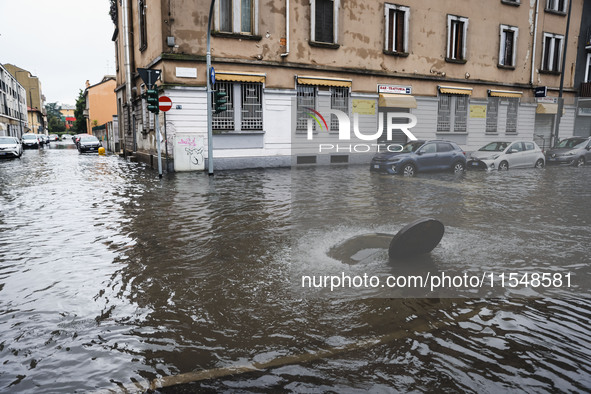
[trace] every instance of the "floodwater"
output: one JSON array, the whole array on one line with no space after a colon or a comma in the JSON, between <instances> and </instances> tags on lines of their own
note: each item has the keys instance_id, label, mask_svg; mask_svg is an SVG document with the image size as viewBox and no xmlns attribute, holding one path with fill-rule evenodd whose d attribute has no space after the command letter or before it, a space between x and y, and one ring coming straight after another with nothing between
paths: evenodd
<instances>
[{"instance_id":1,"label":"floodwater","mask_svg":"<svg viewBox=\"0 0 591 394\"><path fill-rule=\"evenodd\" d=\"M46 392L145 391L151 387L161 392L219 391L232 392L489 392L591 392L591 293L588 285L591 245L591 167L518 170L499 173L429 174L408 178L371 174L363 165L218 172L213 178L202 174L166 174L161 181L155 172L113 156L79 155L76 150L61 146L26 152L20 160L0 160L0 392ZM392 263L380 249L351 265L327 256L329 249L361 234L393 233L420 217L433 217L446 224L445 236L431 254L412 261ZM495 285L447 292L439 289L339 288L302 287L302 276L371 275L381 279L401 272L432 275L493 274ZM550 273L549 286L522 280L509 287L510 273ZM501 288L498 275L506 273L507 286Z\"/></svg>"}]
</instances>

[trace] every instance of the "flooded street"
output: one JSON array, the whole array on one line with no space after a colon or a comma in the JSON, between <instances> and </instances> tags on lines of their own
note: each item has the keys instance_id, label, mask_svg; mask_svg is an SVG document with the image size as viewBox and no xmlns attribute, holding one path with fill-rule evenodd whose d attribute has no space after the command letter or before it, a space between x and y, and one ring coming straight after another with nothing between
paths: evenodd
<instances>
[{"instance_id":1,"label":"flooded street","mask_svg":"<svg viewBox=\"0 0 591 394\"><path fill-rule=\"evenodd\" d=\"M25 152L20 160L0 160L0 392L82 392L108 390L145 391L160 378L161 392L204 390L234 392L411 392L591 392L591 257L591 166L453 174L427 174L412 178L371 174L364 165L217 172L213 178L199 173L166 174L161 181L156 172L113 156L80 155L70 144ZM441 244L423 260L392 264L383 250L353 266L327 256L328 249L354 236L371 233L394 233L421 216L437 218L447 226ZM367 275L383 278L402 273L493 275L495 285L461 290L451 289L336 288L302 287L302 276ZM509 273L551 273L551 287L522 283L509 287ZM499 274L507 273L505 288L500 286Z\"/></svg>"}]
</instances>

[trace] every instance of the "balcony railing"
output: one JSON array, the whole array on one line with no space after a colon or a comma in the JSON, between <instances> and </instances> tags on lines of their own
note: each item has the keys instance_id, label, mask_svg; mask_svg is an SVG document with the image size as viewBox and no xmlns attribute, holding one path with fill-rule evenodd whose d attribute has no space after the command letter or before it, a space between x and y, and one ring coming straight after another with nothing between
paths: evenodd
<instances>
[{"instance_id":1,"label":"balcony railing","mask_svg":"<svg viewBox=\"0 0 591 394\"><path fill-rule=\"evenodd\" d=\"M580 97L591 97L591 82L583 82L582 84L581 82L580 93Z\"/></svg>"}]
</instances>

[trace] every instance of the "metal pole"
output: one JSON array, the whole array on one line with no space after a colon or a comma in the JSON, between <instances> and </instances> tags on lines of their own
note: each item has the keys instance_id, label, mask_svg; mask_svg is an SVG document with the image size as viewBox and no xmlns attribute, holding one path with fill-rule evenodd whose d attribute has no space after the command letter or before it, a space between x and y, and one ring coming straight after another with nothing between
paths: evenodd
<instances>
[{"instance_id":1,"label":"metal pole","mask_svg":"<svg viewBox=\"0 0 591 394\"><path fill-rule=\"evenodd\" d=\"M156 128L157 148L158 162L158 166L159 178L162 178L162 171L161 150L161 144L159 118L159 113L156 113L155 118Z\"/></svg>"},{"instance_id":2,"label":"metal pole","mask_svg":"<svg viewBox=\"0 0 591 394\"><path fill-rule=\"evenodd\" d=\"M208 173L211 177L213 174L213 158L212 113L212 88L210 79L211 57L211 24L215 1L216 0L211 0L211 2L208 20L207 33L207 41L206 64L207 93L207 110L208 154Z\"/></svg>"},{"instance_id":3,"label":"metal pole","mask_svg":"<svg viewBox=\"0 0 591 394\"><path fill-rule=\"evenodd\" d=\"M169 171L169 161L168 142L167 136L166 117L166 112L164 112L164 128L165 142L166 160L166 167L168 173Z\"/></svg>"},{"instance_id":4,"label":"metal pole","mask_svg":"<svg viewBox=\"0 0 591 394\"><path fill-rule=\"evenodd\" d=\"M558 105L555 124L554 137L550 142L551 147L557 144L558 141L560 120L561 119L564 105L563 94L564 82L564 78L566 62L566 57L568 41L571 15L572 4L572 0L569 0L569 8L568 12L566 29L564 43L564 47L562 57L561 74L559 92Z\"/></svg>"}]
</instances>

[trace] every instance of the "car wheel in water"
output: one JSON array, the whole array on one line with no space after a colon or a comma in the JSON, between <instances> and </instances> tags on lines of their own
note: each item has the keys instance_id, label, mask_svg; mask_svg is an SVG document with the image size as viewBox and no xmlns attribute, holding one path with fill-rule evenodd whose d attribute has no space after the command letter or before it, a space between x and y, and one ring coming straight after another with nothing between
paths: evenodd
<instances>
[{"instance_id":1,"label":"car wheel in water","mask_svg":"<svg viewBox=\"0 0 591 394\"><path fill-rule=\"evenodd\" d=\"M407 164L403 166L402 170L402 174L405 176L413 177L415 175L416 171L416 169L414 165L410 164Z\"/></svg>"},{"instance_id":2,"label":"car wheel in water","mask_svg":"<svg viewBox=\"0 0 591 394\"><path fill-rule=\"evenodd\" d=\"M577 167L583 166L585 164L585 160L584 157L580 157L575 161L574 165Z\"/></svg>"},{"instance_id":3,"label":"car wheel in water","mask_svg":"<svg viewBox=\"0 0 591 394\"><path fill-rule=\"evenodd\" d=\"M544 166L544 161L542 159L538 159L535 164L535 168L543 168Z\"/></svg>"},{"instance_id":4,"label":"car wheel in water","mask_svg":"<svg viewBox=\"0 0 591 394\"><path fill-rule=\"evenodd\" d=\"M465 167L463 163L461 162L456 162L452 167L452 171L455 173L460 173L464 171L465 169Z\"/></svg>"},{"instance_id":5,"label":"car wheel in water","mask_svg":"<svg viewBox=\"0 0 591 394\"><path fill-rule=\"evenodd\" d=\"M498 169L499 171L508 170L509 167L508 162L504 161L502 161L499 165Z\"/></svg>"}]
</instances>

